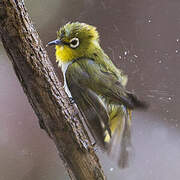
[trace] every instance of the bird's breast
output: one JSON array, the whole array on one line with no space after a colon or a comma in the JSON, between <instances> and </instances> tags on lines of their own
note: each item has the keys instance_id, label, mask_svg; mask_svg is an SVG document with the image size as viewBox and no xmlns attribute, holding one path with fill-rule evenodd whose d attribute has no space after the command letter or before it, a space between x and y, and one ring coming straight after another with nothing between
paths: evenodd
<instances>
[{"instance_id":1,"label":"bird's breast","mask_svg":"<svg viewBox=\"0 0 180 180\"><path fill-rule=\"evenodd\" d=\"M66 76L65 76L67 69L70 64L72 64L72 61L64 63L61 64L61 69L63 74L64 82L64 89L67 94L69 98L72 98L72 96L67 84Z\"/></svg>"}]
</instances>

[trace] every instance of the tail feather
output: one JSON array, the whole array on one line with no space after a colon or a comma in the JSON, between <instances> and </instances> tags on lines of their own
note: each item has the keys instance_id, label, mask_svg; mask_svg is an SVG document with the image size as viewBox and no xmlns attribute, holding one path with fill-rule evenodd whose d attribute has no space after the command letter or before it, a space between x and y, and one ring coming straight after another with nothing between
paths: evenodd
<instances>
[{"instance_id":1,"label":"tail feather","mask_svg":"<svg viewBox=\"0 0 180 180\"><path fill-rule=\"evenodd\" d=\"M128 114L125 118L124 128L122 134L120 149L120 152L118 164L120 168L124 168L128 167L131 154L132 147L131 140L131 136L130 125L128 121L129 119Z\"/></svg>"},{"instance_id":2,"label":"tail feather","mask_svg":"<svg viewBox=\"0 0 180 180\"><path fill-rule=\"evenodd\" d=\"M118 108L117 115L111 119L110 120L110 128L112 132L112 137L106 138L106 139L110 140L105 142L108 143L108 154L109 152L112 156L116 152L118 153L119 161L118 159L118 164L120 168L127 168L132 155L131 133L130 127L131 125L131 110L126 109L126 107L124 106L115 106Z\"/></svg>"},{"instance_id":3,"label":"tail feather","mask_svg":"<svg viewBox=\"0 0 180 180\"><path fill-rule=\"evenodd\" d=\"M146 102L139 100L136 95L133 94L128 92L127 94L128 96L131 100L131 107L132 105L131 109L141 109L146 110L149 106Z\"/></svg>"}]
</instances>

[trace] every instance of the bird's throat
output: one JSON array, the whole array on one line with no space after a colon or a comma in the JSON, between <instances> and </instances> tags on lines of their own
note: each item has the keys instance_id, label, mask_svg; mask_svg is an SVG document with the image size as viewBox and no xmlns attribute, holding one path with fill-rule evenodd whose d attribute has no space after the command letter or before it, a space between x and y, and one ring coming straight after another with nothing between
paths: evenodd
<instances>
[{"instance_id":1,"label":"bird's throat","mask_svg":"<svg viewBox=\"0 0 180 180\"><path fill-rule=\"evenodd\" d=\"M74 51L68 47L66 46L56 46L56 61L57 61L63 64L63 63L67 63L71 61L77 57L78 55L76 51Z\"/></svg>"}]
</instances>

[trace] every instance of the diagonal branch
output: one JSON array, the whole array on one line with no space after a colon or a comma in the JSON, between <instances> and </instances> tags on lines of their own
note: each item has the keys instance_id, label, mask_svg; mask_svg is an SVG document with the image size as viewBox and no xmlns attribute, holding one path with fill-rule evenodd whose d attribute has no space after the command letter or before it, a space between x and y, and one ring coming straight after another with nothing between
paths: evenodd
<instances>
[{"instance_id":1,"label":"diagonal branch","mask_svg":"<svg viewBox=\"0 0 180 180\"><path fill-rule=\"evenodd\" d=\"M16 74L23 88L26 95L36 114L39 119L41 127L43 127L55 143L62 161L63 160L71 179L84 180L103 180L105 178L97 157L94 151L89 138L83 126L79 112L69 103L69 100L54 72L54 70L45 50L44 49L37 33L32 23L22 0L0 0L0 35L5 49L13 65Z\"/></svg>"}]
</instances>

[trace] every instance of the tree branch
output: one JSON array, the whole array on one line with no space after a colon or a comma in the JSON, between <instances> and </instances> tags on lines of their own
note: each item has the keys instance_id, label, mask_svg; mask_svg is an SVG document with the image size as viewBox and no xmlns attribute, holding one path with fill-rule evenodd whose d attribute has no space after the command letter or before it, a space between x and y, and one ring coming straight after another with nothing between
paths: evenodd
<instances>
[{"instance_id":1,"label":"tree branch","mask_svg":"<svg viewBox=\"0 0 180 180\"><path fill-rule=\"evenodd\" d=\"M61 84L55 75L54 70L45 50L44 49L37 33L32 23L22 0L0 0L0 35L5 49L13 65L16 74L38 118L39 118L41 127L43 127L55 143L62 161L63 160L71 179L84 180L103 180L105 177L102 170L89 138L83 126L79 112L69 103L69 100Z\"/></svg>"}]
</instances>

